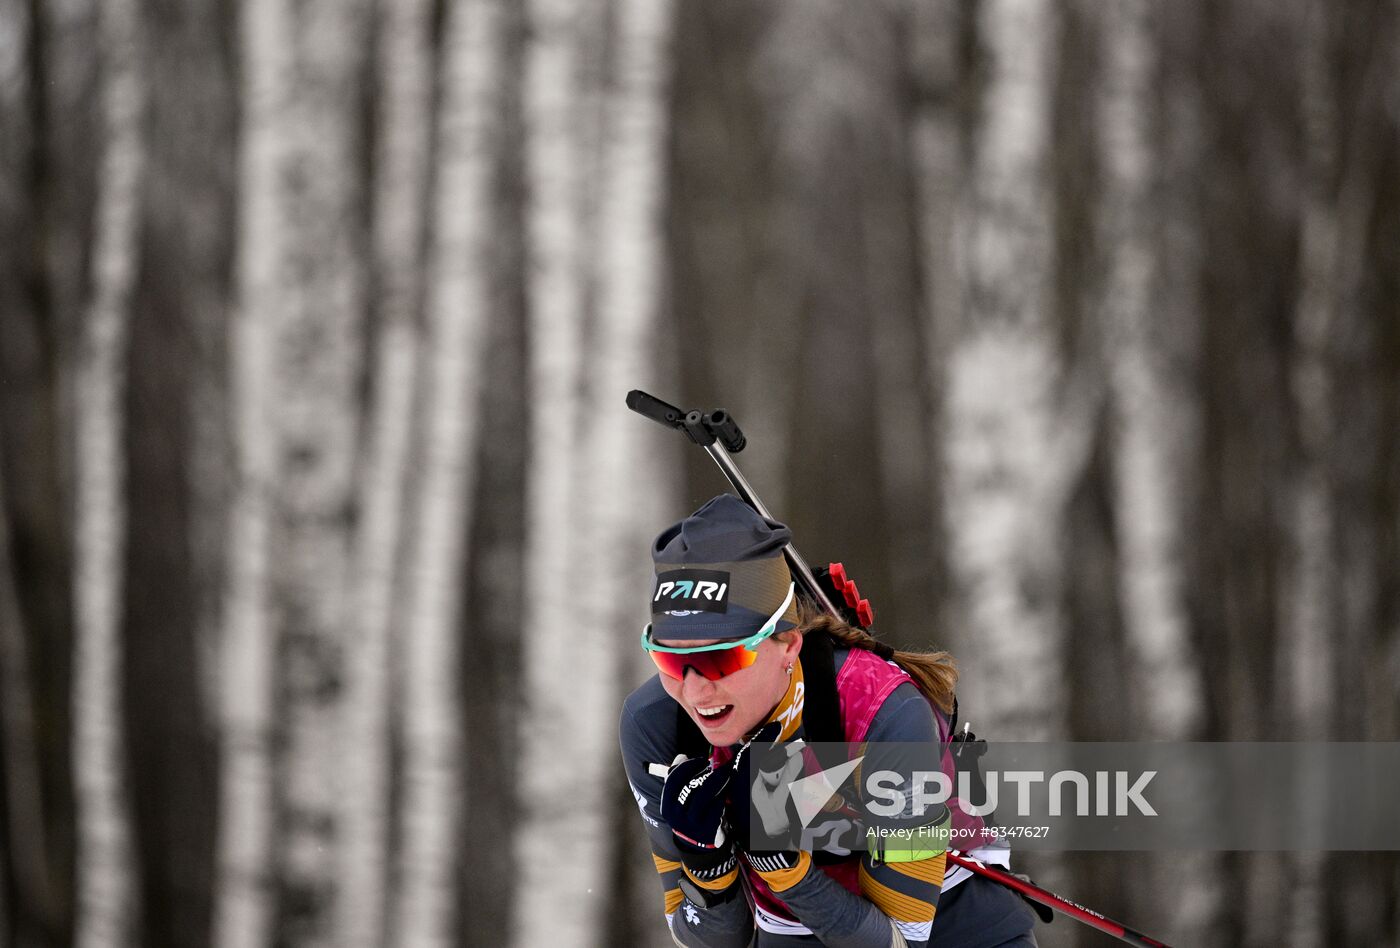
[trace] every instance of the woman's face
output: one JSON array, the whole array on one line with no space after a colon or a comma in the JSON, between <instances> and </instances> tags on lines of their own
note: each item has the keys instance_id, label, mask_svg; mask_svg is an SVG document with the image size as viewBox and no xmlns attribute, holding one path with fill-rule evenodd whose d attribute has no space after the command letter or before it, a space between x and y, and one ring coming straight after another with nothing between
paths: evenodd
<instances>
[{"instance_id":1,"label":"woman's face","mask_svg":"<svg viewBox=\"0 0 1400 948\"><path fill-rule=\"evenodd\" d=\"M714 681L687 667L684 682L663 674L659 676L667 693L683 707L713 746L728 746L739 742L767 718L788 689L789 676L786 669L796 660L801 647L801 634L782 633L759 643L755 664ZM689 647L713 644L721 640L675 642L662 640L658 643L674 647ZM720 713L707 716L699 712L720 709Z\"/></svg>"}]
</instances>

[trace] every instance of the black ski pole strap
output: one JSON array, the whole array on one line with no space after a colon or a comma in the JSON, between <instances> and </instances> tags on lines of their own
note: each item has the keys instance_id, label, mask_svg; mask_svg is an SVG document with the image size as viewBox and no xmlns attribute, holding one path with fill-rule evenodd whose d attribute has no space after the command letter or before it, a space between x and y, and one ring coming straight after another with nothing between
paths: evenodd
<instances>
[{"instance_id":1,"label":"black ski pole strap","mask_svg":"<svg viewBox=\"0 0 1400 948\"><path fill-rule=\"evenodd\" d=\"M832 638L824 632L810 632L804 635L800 659L802 663L804 684L807 689L802 713L804 733L808 742L839 743L845 739L840 717L839 697L837 691Z\"/></svg>"}]
</instances>

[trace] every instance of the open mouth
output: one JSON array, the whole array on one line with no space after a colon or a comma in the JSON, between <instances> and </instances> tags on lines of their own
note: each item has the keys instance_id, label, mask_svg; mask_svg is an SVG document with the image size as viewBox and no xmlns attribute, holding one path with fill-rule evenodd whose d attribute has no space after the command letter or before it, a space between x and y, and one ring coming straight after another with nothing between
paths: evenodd
<instances>
[{"instance_id":1,"label":"open mouth","mask_svg":"<svg viewBox=\"0 0 1400 948\"><path fill-rule=\"evenodd\" d=\"M708 728L717 727L726 721L732 713L734 705L720 705L716 706L695 709L697 719L702 726Z\"/></svg>"}]
</instances>

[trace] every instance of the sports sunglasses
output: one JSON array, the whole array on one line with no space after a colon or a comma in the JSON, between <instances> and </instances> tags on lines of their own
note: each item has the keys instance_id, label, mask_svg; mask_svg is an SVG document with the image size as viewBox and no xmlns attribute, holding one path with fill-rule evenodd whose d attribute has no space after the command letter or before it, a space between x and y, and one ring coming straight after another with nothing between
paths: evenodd
<instances>
[{"instance_id":1,"label":"sports sunglasses","mask_svg":"<svg viewBox=\"0 0 1400 948\"><path fill-rule=\"evenodd\" d=\"M651 640L652 624L648 623L642 631L641 643L661 673L678 680L684 680L686 667L693 668L708 680L714 681L752 665L757 657L756 648L762 641L775 633L779 621L792 602L795 594L795 584L790 583L788 593L782 604L754 634L743 639L687 648L662 646Z\"/></svg>"}]
</instances>

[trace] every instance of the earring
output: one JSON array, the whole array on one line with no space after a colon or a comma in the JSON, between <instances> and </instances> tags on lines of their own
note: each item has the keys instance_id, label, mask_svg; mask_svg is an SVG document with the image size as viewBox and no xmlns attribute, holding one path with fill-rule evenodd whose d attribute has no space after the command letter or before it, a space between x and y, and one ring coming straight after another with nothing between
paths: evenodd
<instances>
[{"instance_id":1,"label":"earring","mask_svg":"<svg viewBox=\"0 0 1400 948\"><path fill-rule=\"evenodd\" d=\"M793 667L794 666L790 665L786 667L786 672L789 677L793 674Z\"/></svg>"}]
</instances>

